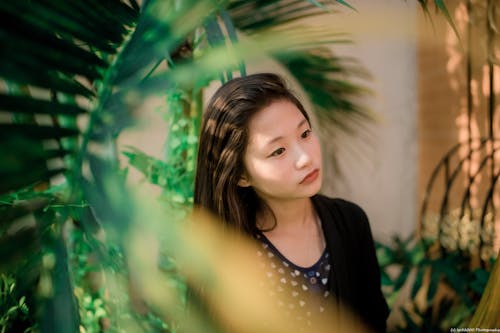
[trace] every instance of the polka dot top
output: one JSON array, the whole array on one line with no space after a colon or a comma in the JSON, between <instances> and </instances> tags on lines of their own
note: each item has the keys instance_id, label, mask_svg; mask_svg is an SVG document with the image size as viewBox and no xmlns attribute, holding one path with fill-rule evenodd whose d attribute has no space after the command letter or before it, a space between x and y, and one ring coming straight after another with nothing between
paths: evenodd
<instances>
[{"instance_id":1,"label":"polka dot top","mask_svg":"<svg viewBox=\"0 0 500 333\"><path fill-rule=\"evenodd\" d=\"M278 307L284 308L286 314L294 318L303 324L310 326L314 317L320 315L324 312L326 303L330 301L329 281L328 277L331 269L331 265L329 259L329 253L326 248L316 263L309 267L305 267L297 266L286 258L269 240L263 233L260 232L255 235L260 244L260 248L258 248L257 255L262 258L268 260L262 260L261 267L268 278L269 295L275 300ZM286 295L286 293L291 293L291 295Z\"/></svg>"}]
</instances>

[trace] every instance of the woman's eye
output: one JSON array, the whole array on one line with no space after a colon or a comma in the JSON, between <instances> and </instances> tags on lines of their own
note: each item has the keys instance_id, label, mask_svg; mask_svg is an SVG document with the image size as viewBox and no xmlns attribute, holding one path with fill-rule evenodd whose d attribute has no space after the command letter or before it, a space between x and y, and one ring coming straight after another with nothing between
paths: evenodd
<instances>
[{"instance_id":1,"label":"woman's eye","mask_svg":"<svg viewBox=\"0 0 500 333\"><path fill-rule=\"evenodd\" d=\"M272 152L270 156L277 156L282 154L286 151L285 150L284 148L278 148L278 149L273 152Z\"/></svg>"},{"instance_id":2,"label":"woman's eye","mask_svg":"<svg viewBox=\"0 0 500 333\"><path fill-rule=\"evenodd\" d=\"M308 129L302 133L301 136L302 138L306 138L310 136L311 132L311 131L312 130Z\"/></svg>"}]
</instances>

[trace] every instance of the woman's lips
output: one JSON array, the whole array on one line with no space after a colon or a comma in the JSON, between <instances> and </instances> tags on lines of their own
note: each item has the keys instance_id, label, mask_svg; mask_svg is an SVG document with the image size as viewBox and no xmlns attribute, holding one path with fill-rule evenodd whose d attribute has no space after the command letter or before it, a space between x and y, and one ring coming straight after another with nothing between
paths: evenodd
<instances>
[{"instance_id":1,"label":"woman's lips","mask_svg":"<svg viewBox=\"0 0 500 333\"><path fill-rule=\"evenodd\" d=\"M319 174L319 169L315 169L304 177L300 183L301 184L309 184L313 182L318 178Z\"/></svg>"}]
</instances>

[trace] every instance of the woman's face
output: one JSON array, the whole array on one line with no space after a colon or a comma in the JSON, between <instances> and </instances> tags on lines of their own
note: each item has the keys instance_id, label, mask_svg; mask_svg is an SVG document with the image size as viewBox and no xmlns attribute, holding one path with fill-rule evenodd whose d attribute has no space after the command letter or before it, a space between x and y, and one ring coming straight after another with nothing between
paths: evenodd
<instances>
[{"instance_id":1,"label":"woman's face","mask_svg":"<svg viewBox=\"0 0 500 333\"><path fill-rule=\"evenodd\" d=\"M251 118L248 127L249 139L243 159L245 172L238 184L242 186L251 186L261 198L268 202L272 201L291 200L310 197L317 193L320 189L322 180L322 173L321 169L322 161L321 152L318 138L311 130L309 123L297 107L292 103L286 100L280 100L273 103L259 111Z\"/></svg>"}]
</instances>

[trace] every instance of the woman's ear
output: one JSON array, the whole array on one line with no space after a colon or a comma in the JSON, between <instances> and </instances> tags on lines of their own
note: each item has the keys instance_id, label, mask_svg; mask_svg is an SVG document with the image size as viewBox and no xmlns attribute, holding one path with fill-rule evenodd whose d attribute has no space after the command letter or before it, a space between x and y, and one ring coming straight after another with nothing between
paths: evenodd
<instances>
[{"instance_id":1,"label":"woman's ear","mask_svg":"<svg viewBox=\"0 0 500 333\"><path fill-rule=\"evenodd\" d=\"M247 176L243 174L240 178L237 184L238 186L243 187L247 187L251 186L250 181L249 181Z\"/></svg>"}]
</instances>

